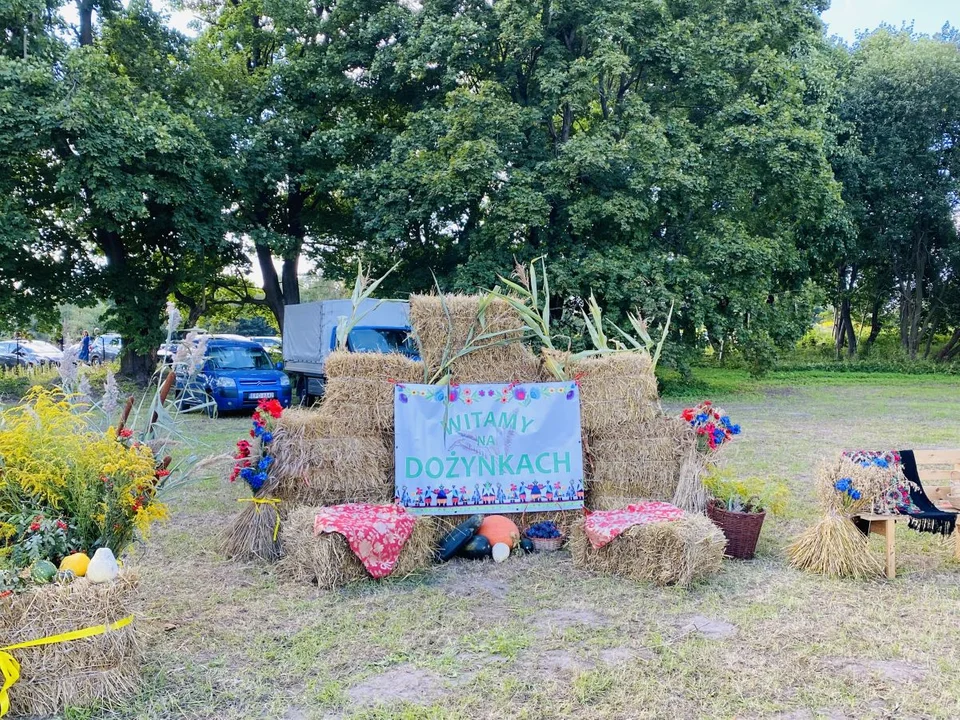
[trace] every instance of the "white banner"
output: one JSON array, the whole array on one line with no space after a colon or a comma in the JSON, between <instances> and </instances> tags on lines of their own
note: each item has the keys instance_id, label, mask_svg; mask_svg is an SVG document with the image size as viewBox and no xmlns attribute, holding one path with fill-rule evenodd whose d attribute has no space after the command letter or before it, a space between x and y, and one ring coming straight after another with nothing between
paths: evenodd
<instances>
[{"instance_id":1,"label":"white banner","mask_svg":"<svg viewBox=\"0 0 960 720\"><path fill-rule=\"evenodd\" d=\"M395 500L413 513L443 515L455 514L535 512L582 509L584 488L579 389L574 382L513 385L476 385L446 386L398 384L395 390Z\"/></svg>"}]
</instances>

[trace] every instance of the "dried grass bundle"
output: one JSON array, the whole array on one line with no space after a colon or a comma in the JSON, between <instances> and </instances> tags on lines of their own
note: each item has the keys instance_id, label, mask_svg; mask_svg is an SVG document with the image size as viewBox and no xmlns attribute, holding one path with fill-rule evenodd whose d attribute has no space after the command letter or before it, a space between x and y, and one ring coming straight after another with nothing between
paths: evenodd
<instances>
[{"instance_id":1,"label":"dried grass bundle","mask_svg":"<svg viewBox=\"0 0 960 720\"><path fill-rule=\"evenodd\" d=\"M321 411L337 420L339 435L377 435L392 432L394 424L394 383L424 383L424 365L398 353L387 354L377 353L354 353L337 351L329 354L325 366L327 381Z\"/></svg>"},{"instance_id":2,"label":"dried grass bundle","mask_svg":"<svg viewBox=\"0 0 960 720\"><path fill-rule=\"evenodd\" d=\"M690 434L689 444L680 467L679 480L671 503L691 513L705 514L710 495L703 481L708 471L705 455L696 449L695 435Z\"/></svg>"},{"instance_id":3,"label":"dried grass bundle","mask_svg":"<svg viewBox=\"0 0 960 720\"><path fill-rule=\"evenodd\" d=\"M594 436L615 435L627 427L652 420L662 415L656 379L650 357L643 353L625 352L594 358L589 358L569 363L567 371L570 377L578 378L581 390L581 415L583 427Z\"/></svg>"},{"instance_id":4,"label":"dried grass bundle","mask_svg":"<svg viewBox=\"0 0 960 720\"><path fill-rule=\"evenodd\" d=\"M262 560L268 562L274 562L279 559L281 548L278 535L280 523L279 499L272 496L272 491L265 488L254 497L239 500L245 505L230 527L222 536L220 546L221 551L227 558L242 561Z\"/></svg>"},{"instance_id":5,"label":"dried grass bundle","mask_svg":"<svg viewBox=\"0 0 960 720\"><path fill-rule=\"evenodd\" d=\"M703 515L687 514L679 520L632 527L611 542L599 549L594 549L585 533L583 521L576 523L571 533L570 545L574 566L596 572L617 575L635 580L651 581L659 585L688 585L718 571L721 567L726 541L721 531Z\"/></svg>"},{"instance_id":6,"label":"dried grass bundle","mask_svg":"<svg viewBox=\"0 0 960 720\"><path fill-rule=\"evenodd\" d=\"M102 705L135 695L140 687L141 648L135 622L118 629L85 639L9 651L20 664L20 679L9 691L12 715L49 715L62 712L65 706ZM138 579L136 573L126 569L114 583L94 584L82 577L67 585L51 585L0 599L0 645L4 646L120 621L135 612L138 598Z\"/></svg>"},{"instance_id":7,"label":"dried grass bundle","mask_svg":"<svg viewBox=\"0 0 960 720\"><path fill-rule=\"evenodd\" d=\"M865 467L841 455L832 460L823 462L818 468L815 483L818 499L826 515L813 526L802 533L787 549L788 558L793 566L799 569L835 577L870 578L878 575L883 571L879 559L870 554L868 539L852 522L851 516L860 513L869 512L874 500L882 495L889 484L889 473L873 466ZM837 487L838 482L844 487L843 491Z\"/></svg>"},{"instance_id":8,"label":"dried grass bundle","mask_svg":"<svg viewBox=\"0 0 960 720\"><path fill-rule=\"evenodd\" d=\"M329 415L325 411L299 410L293 409L284 413L278 422L272 448L274 463L271 469L271 481L277 484L271 493L287 504L332 505L350 502L388 503L393 501L394 491L393 465L394 457L392 445L382 436L343 437L340 432L340 417Z\"/></svg>"},{"instance_id":9,"label":"dried grass bundle","mask_svg":"<svg viewBox=\"0 0 960 720\"><path fill-rule=\"evenodd\" d=\"M316 582L320 589L331 589L371 577L362 564L356 557L343 536L337 533L323 533L318 536L314 535L314 522L320 508L301 506L292 511L282 525L281 537L283 545L283 556L278 567L280 572L300 582ZM401 578L429 567L434 560L439 535L437 524L432 518L418 517L412 533L401 551L397 564L389 578Z\"/></svg>"},{"instance_id":10,"label":"dried grass bundle","mask_svg":"<svg viewBox=\"0 0 960 720\"><path fill-rule=\"evenodd\" d=\"M882 574L883 569L879 559L870 553L867 538L848 517L842 516L831 510L822 519L802 533L786 550L791 565L799 569L838 578L849 578L864 579L876 577Z\"/></svg>"},{"instance_id":11,"label":"dried grass bundle","mask_svg":"<svg viewBox=\"0 0 960 720\"><path fill-rule=\"evenodd\" d=\"M454 381L462 384L483 383L538 382L541 378L540 361L522 343L524 323L517 312L503 299L496 298L489 300L479 295L415 295L410 296L410 322L419 343L422 358L431 375L437 372L446 362L450 361L449 369ZM480 348L453 359L471 344L479 344ZM484 335L494 335L490 340L477 340ZM480 318L482 301L486 304L481 322Z\"/></svg>"}]
</instances>

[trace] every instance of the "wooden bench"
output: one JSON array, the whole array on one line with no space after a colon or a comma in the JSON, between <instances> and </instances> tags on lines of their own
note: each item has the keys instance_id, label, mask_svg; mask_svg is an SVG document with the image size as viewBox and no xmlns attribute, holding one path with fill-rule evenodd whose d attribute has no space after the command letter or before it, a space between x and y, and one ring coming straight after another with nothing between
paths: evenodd
<instances>
[{"instance_id":1,"label":"wooden bench","mask_svg":"<svg viewBox=\"0 0 960 720\"><path fill-rule=\"evenodd\" d=\"M946 510L958 510L950 503L951 484L960 485L960 450L915 450L914 453L921 482L928 498L937 506ZM885 571L887 579L894 579L896 571L895 534L896 522L909 522L909 516L893 515L861 514L859 518L868 522L869 532L885 536ZM960 523L954 533L954 558L960 561Z\"/></svg>"}]
</instances>

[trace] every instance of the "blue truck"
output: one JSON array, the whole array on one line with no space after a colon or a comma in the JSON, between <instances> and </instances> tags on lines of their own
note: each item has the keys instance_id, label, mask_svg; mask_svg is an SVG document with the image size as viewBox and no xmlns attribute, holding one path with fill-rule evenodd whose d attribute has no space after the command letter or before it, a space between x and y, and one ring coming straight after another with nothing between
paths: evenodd
<instances>
[{"instance_id":1,"label":"blue truck","mask_svg":"<svg viewBox=\"0 0 960 720\"><path fill-rule=\"evenodd\" d=\"M284 315L283 344L284 369L295 376L299 397L308 405L322 397L326 381L324 366L327 356L336 348L337 328L354 314L351 300L327 300L286 306ZM409 302L397 300L370 300L361 301L356 314L356 322L347 339L347 350L353 352L398 352L419 360L416 347L410 336Z\"/></svg>"}]
</instances>

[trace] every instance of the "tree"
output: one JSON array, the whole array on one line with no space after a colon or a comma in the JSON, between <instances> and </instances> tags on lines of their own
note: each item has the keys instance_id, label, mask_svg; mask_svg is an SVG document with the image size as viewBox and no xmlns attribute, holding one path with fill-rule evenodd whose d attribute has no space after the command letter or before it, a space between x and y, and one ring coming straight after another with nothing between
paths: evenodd
<instances>
[{"instance_id":1,"label":"tree","mask_svg":"<svg viewBox=\"0 0 960 720\"><path fill-rule=\"evenodd\" d=\"M852 338L853 329L849 311L850 298L859 289L873 320L868 345L879 335L883 315L890 300L895 302L902 348L912 358L930 355L935 334L960 326L955 300L960 274L956 213L960 207L960 157L955 150L960 142L960 45L949 37L931 38L885 28L863 38L845 60L838 114L843 124L834 165L841 180L851 234L839 266L847 281L840 286L844 325Z\"/></svg>"},{"instance_id":2,"label":"tree","mask_svg":"<svg viewBox=\"0 0 960 720\"><path fill-rule=\"evenodd\" d=\"M618 321L635 304L647 314L664 313L672 298L679 301L676 327L686 343L696 345L703 336L753 351L797 339L810 322L808 278L816 265L822 228L839 209L839 190L826 157L829 80L815 3L618 0L607 2L451 2L434 0L413 15L415 26L356 69L367 84L378 83L410 108L399 133L381 145L369 165L352 163L342 172L367 238L355 245L329 248L323 257L330 267L344 267L360 251L382 267L402 257L405 271L389 281L394 290L431 288L433 269L446 287L466 290L489 285L518 258L548 254L557 308L567 296L586 296L591 288ZM396 69L382 81L377 74L388 56Z\"/></svg>"}]
</instances>

